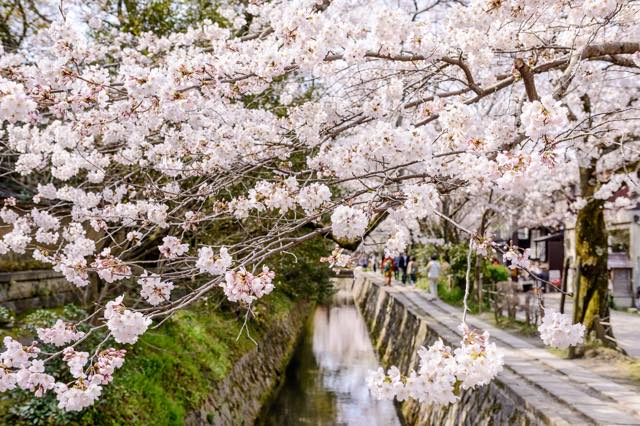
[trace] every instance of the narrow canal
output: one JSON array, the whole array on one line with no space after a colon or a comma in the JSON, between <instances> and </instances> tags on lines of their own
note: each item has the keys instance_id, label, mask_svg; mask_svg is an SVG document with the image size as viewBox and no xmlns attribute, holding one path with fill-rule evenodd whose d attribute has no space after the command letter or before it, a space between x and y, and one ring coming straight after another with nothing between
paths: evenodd
<instances>
[{"instance_id":1,"label":"narrow canal","mask_svg":"<svg viewBox=\"0 0 640 426\"><path fill-rule=\"evenodd\" d=\"M312 315L300 344L286 372L285 382L271 407L258 424L266 426L297 425L332 425L369 426L382 425L387 426L400 425L393 403L389 401L378 401L372 398L365 383L367 374L370 369L376 369L378 365L366 326L349 293L340 290L334 297L330 306L318 306Z\"/></svg>"}]
</instances>

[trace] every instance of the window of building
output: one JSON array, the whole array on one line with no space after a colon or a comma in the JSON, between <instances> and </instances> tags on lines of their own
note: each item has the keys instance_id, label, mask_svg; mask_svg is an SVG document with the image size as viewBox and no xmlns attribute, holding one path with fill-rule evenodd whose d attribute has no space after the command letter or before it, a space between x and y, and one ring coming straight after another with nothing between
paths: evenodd
<instances>
[{"instance_id":1,"label":"window of building","mask_svg":"<svg viewBox=\"0 0 640 426\"><path fill-rule=\"evenodd\" d=\"M539 260L546 263L547 259L546 246L547 246L546 241L542 241L535 243L537 255Z\"/></svg>"},{"instance_id":2,"label":"window of building","mask_svg":"<svg viewBox=\"0 0 640 426\"><path fill-rule=\"evenodd\" d=\"M530 235L531 233L531 237L532 243L530 249L530 258L533 259L539 259L538 244L539 243L535 243L535 240L541 236L541 231L538 229L532 229Z\"/></svg>"},{"instance_id":3,"label":"window of building","mask_svg":"<svg viewBox=\"0 0 640 426\"><path fill-rule=\"evenodd\" d=\"M520 240L527 240L529 237L529 229L527 228L519 228L517 231L517 238Z\"/></svg>"},{"instance_id":4,"label":"window of building","mask_svg":"<svg viewBox=\"0 0 640 426\"><path fill-rule=\"evenodd\" d=\"M620 229L613 229L609 231L609 247L611 252L616 253L629 253L630 243L630 230L627 228Z\"/></svg>"}]
</instances>

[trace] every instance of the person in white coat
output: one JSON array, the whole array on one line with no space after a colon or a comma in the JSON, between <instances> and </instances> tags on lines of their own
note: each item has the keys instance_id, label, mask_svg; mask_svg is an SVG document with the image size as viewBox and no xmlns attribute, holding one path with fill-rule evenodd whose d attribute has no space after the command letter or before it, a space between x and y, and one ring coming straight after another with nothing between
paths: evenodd
<instances>
[{"instance_id":1,"label":"person in white coat","mask_svg":"<svg viewBox=\"0 0 640 426\"><path fill-rule=\"evenodd\" d=\"M441 269L441 263L437 260L437 256L433 255L427 265L427 274L429 282L429 286L430 294L434 299L438 299L438 282L440 277Z\"/></svg>"}]
</instances>

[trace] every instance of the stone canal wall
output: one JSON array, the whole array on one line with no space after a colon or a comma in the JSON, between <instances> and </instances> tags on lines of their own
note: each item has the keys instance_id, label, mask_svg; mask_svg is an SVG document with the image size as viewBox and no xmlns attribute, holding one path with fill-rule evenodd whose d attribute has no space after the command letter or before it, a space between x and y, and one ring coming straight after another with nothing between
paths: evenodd
<instances>
[{"instance_id":1,"label":"stone canal wall","mask_svg":"<svg viewBox=\"0 0 640 426\"><path fill-rule=\"evenodd\" d=\"M66 280L62 274L51 270L32 270L34 271L11 272L0 273L0 305L5 307L16 313L20 313L26 310L37 308L50 308L77 301L80 294L74 286Z\"/></svg>"},{"instance_id":2,"label":"stone canal wall","mask_svg":"<svg viewBox=\"0 0 640 426\"><path fill-rule=\"evenodd\" d=\"M341 280L340 284L353 292L355 300L368 326L373 344L379 355L381 363L386 367L396 364L404 374L418 366L417 350L422 345L427 346L439 338L451 346L459 344L460 336L437 320L404 299L400 289L382 286L382 278L370 273L356 273L355 280ZM527 393L522 391L522 386L528 386L506 371L490 384L479 389L463 392L458 403L447 406L437 406L422 404L414 400L409 400L400 404L399 409L406 425L513 425L568 424L563 421L555 421L553 415L566 413L568 417L578 420L576 424L589 424L588 419L558 409L560 413L547 413L545 407L536 406L537 401L528 400Z\"/></svg>"},{"instance_id":3,"label":"stone canal wall","mask_svg":"<svg viewBox=\"0 0 640 426\"><path fill-rule=\"evenodd\" d=\"M213 384L209 397L199 410L192 412L185 420L185 425L218 425L222 426L253 425L263 409L267 406L280 384L304 327L306 319L311 310L311 304L307 302L300 302L284 317L270 326L269 332L259 341L257 346L237 361L228 375L220 382Z\"/></svg>"}]
</instances>

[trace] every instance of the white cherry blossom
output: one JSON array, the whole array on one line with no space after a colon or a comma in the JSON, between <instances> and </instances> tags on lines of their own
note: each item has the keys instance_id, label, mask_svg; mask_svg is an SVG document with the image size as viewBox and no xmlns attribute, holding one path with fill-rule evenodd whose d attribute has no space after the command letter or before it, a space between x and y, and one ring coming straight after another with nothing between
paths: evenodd
<instances>
[{"instance_id":1,"label":"white cherry blossom","mask_svg":"<svg viewBox=\"0 0 640 426\"><path fill-rule=\"evenodd\" d=\"M547 311L544 316L542 322L538 328L541 338L546 345L558 348L567 348L570 346L575 346L582 343L585 331L584 325L580 323L573 324L571 319L568 315L557 312Z\"/></svg>"},{"instance_id":2,"label":"white cherry blossom","mask_svg":"<svg viewBox=\"0 0 640 426\"><path fill-rule=\"evenodd\" d=\"M59 347L78 340L85 336L85 333L81 331L77 331L74 325L70 323L66 323L59 318L52 327L46 328L38 328L37 333L38 337L43 343L52 344Z\"/></svg>"},{"instance_id":3,"label":"white cherry blossom","mask_svg":"<svg viewBox=\"0 0 640 426\"><path fill-rule=\"evenodd\" d=\"M172 236L168 236L163 238L163 244L159 246L160 253L165 257L169 259L172 259L182 255L189 250L189 245L181 243L180 239L176 237Z\"/></svg>"},{"instance_id":4,"label":"white cherry blossom","mask_svg":"<svg viewBox=\"0 0 640 426\"><path fill-rule=\"evenodd\" d=\"M368 224L368 219L364 212L358 209L343 205L337 207L331 217L332 229L334 235L338 238L344 238L348 240L352 240L362 236L365 232Z\"/></svg>"},{"instance_id":5,"label":"white cherry blossom","mask_svg":"<svg viewBox=\"0 0 640 426\"><path fill-rule=\"evenodd\" d=\"M119 343L133 344L138 340L139 336L144 333L152 322L150 318L145 318L143 314L139 312L134 312L124 307L123 300L123 296L119 296L115 300L108 302L104 312L104 318L107 319L107 327L113 336L115 341Z\"/></svg>"},{"instance_id":6,"label":"white cherry blossom","mask_svg":"<svg viewBox=\"0 0 640 426\"><path fill-rule=\"evenodd\" d=\"M212 275L222 275L232 266L232 259L226 247L221 247L218 256L214 255L214 250L210 247L203 247L198 250L198 259L195 266L198 267L201 272L206 272Z\"/></svg>"},{"instance_id":7,"label":"white cherry blossom","mask_svg":"<svg viewBox=\"0 0 640 426\"><path fill-rule=\"evenodd\" d=\"M168 281L162 281L162 277L156 274L149 274L146 272L138 278L138 282L142 287L139 294L151 305L156 306L170 300L170 294L174 287L173 283Z\"/></svg>"}]
</instances>

